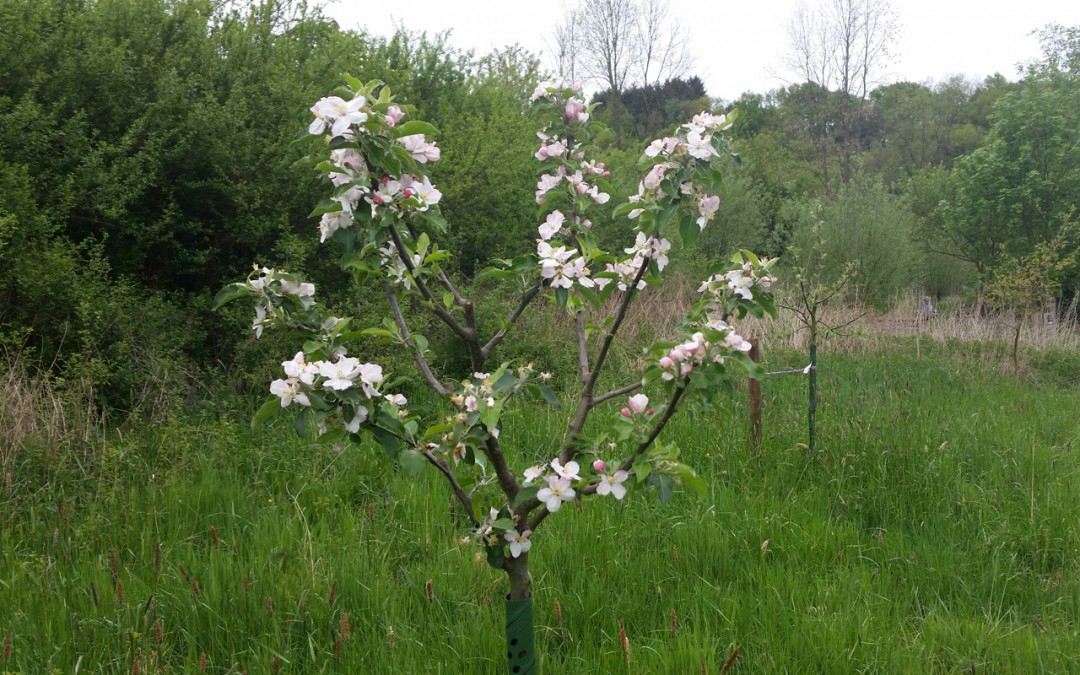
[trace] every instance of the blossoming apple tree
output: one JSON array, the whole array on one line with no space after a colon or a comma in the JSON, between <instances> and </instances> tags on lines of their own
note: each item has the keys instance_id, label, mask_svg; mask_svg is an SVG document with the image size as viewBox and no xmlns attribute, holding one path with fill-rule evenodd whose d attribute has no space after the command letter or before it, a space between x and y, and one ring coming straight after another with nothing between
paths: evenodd
<instances>
[{"instance_id":1,"label":"blossoming apple tree","mask_svg":"<svg viewBox=\"0 0 1080 675\"><path fill-rule=\"evenodd\" d=\"M418 472L428 465L446 479L491 565L508 573L510 604L531 598L529 562L540 526L569 502L590 497L621 500L632 490L651 487L665 500L678 483L702 492L706 485L660 432L692 396L711 397L758 367L745 355L750 346L728 322L733 316L776 314L769 291L771 262L745 252L712 268L673 341L659 341L647 348L644 371L610 391L598 388L613 344L634 298L661 281L671 247L668 235L688 246L717 213L722 185L719 160L726 147L729 118L705 113L645 149L642 162L646 170L637 193L612 213L634 223L635 240L604 249L589 220L611 199L607 168L589 156L590 112L577 88L545 83L536 89L532 100L549 122L539 131L536 246L515 259L498 261L490 274L518 282L519 296L498 330L482 335L474 301L441 268L450 254L436 243L448 226L438 209L441 195L424 170L441 157L429 123L406 120L406 108L396 105L388 87L346 77L347 85L312 106L313 119L307 130L313 164L328 181L328 194L316 207L321 242L333 242L342 253L341 269L383 286L391 316L380 326L356 326L349 317L336 317L315 302L315 288L294 274L264 267L219 292L216 305L243 297L254 302L256 338L269 327L288 327L303 337L297 353L282 363L282 376L269 384L272 397L256 415L257 422L282 409L297 410L297 429L318 429L319 438L333 443L370 434L405 471ZM535 466L515 467L518 458L536 456L502 434L501 416L524 399L559 404L555 393L529 364L488 363L524 312L540 297L549 297L572 317L575 328L568 341L578 358L566 429L556 455ZM427 420L410 407L381 366L349 353L350 345L363 335L376 335L409 351L422 380L445 402L447 415ZM404 302L430 313L468 350L472 375L457 382L441 378L428 361L428 341L409 327ZM588 308L607 315L600 321L586 322Z\"/></svg>"}]
</instances>

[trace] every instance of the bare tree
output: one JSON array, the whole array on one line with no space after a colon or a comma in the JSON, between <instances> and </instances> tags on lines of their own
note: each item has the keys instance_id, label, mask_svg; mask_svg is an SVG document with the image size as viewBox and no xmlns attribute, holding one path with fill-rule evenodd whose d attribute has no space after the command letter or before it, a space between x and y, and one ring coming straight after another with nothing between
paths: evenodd
<instances>
[{"instance_id":1,"label":"bare tree","mask_svg":"<svg viewBox=\"0 0 1080 675\"><path fill-rule=\"evenodd\" d=\"M851 179L851 159L858 144L858 131L868 94L879 82L880 73L890 57L890 49L899 35L899 24L889 0L823 0L814 12L803 3L798 7L789 28L792 50L787 62L788 67L805 82L813 82L823 89L819 113L824 116L817 126L824 133L836 125L842 136L842 178L845 183ZM824 180L828 185L828 138L817 139L822 153ZM836 106L831 105L828 93L835 86Z\"/></svg>"},{"instance_id":2,"label":"bare tree","mask_svg":"<svg viewBox=\"0 0 1080 675\"><path fill-rule=\"evenodd\" d=\"M574 80L579 74L607 93L612 113L617 145L621 146L623 119L621 96L629 86L655 84L687 73L690 65L687 33L670 14L667 0L581 0L580 4L568 11L562 23L557 26L554 35L557 67L561 75Z\"/></svg>"},{"instance_id":3,"label":"bare tree","mask_svg":"<svg viewBox=\"0 0 1080 675\"><path fill-rule=\"evenodd\" d=\"M666 80L686 75L689 71L692 62L688 47L689 38L688 33L675 18L671 16L669 3L665 0L642 0L639 6L638 35L637 40L641 50L637 69L640 82L644 86L659 85Z\"/></svg>"}]
</instances>

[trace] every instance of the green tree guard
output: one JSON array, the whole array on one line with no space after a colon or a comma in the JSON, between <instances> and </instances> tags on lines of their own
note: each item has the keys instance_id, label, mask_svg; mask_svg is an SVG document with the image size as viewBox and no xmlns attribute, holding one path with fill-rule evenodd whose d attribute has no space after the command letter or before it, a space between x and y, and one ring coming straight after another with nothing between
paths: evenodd
<instances>
[{"instance_id":1,"label":"green tree guard","mask_svg":"<svg viewBox=\"0 0 1080 675\"><path fill-rule=\"evenodd\" d=\"M506 600L506 637L509 672L513 675L533 675L537 674L534 640L533 607L533 601L531 597L521 600Z\"/></svg>"}]
</instances>

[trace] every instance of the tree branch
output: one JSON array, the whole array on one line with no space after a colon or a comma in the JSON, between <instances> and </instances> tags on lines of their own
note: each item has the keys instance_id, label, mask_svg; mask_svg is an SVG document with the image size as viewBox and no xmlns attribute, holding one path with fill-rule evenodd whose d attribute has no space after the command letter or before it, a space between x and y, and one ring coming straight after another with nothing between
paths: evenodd
<instances>
[{"instance_id":1,"label":"tree branch","mask_svg":"<svg viewBox=\"0 0 1080 675\"><path fill-rule=\"evenodd\" d=\"M625 318L629 307L636 294L638 284L643 277L648 267L648 260L644 259L633 279L628 285L623 299L605 336L593 366L585 379L577 411L574 418L569 425L560 454L560 461L566 463L577 454L573 448L574 438L581 433L593 404L592 394L616 334Z\"/></svg>"},{"instance_id":2,"label":"tree branch","mask_svg":"<svg viewBox=\"0 0 1080 675\"><path fill-rule=\"evenodd\" d=\"M400 235L395 226L390 226L388 229L400 259L413 279L421 295L428 304L428 308L439 318L455 333L464 340L472 353L472 348L476 341L476 336L458 322L440 303L434 296L426 284L415 272L416 268L407 252Z\"/></svg>"},{"instance_id":3,"label":"tree branch","mask_svg":"<svg viewBox=\"0 0 1080 675\"><path fill-rule=\"evenodd\" d=\"M588 348L587 336L585 328L583 312L579 310L575 315L575 324L577 337L578 349L579 373L583 383L587 381L590 369L589 367Z\"/></svg>"},{"instance_id":4,"label":"tree branch","mask_svg":"<svg viewBox=\"0 0 1080 675\"><path fill-rule=\"evenodd\" d=\"M666 409L649 434L638 446L630 457L620 466L620 470L630 471L637 458L649 448L669 421L676 411L682 398L689 388L689 382L684 379L681 385L676 390Z\"/></svg>"},{"instance_id":5,"label":"tree branch","mask_svg":"<svg viewBox=\"0 0 1080 675\"><path fill-rule=\"evenodd\" d=\"M486 359L507 334L526 308L538 294L542 287L542 282L537 282L534 286L527 290L520 300L518 304L508 317L503 328L501 328L496 333L481 349L482 356Z\"/></svg>"},{"instance_id":6,"label":"tree branch","mask_svg":"<svg viewBox=\"0 0 1080 675\"><path fill-rule=\"evenodd\" d=\"M472 500L457 480L455 475L444 460L437 458L430 450L424 449L422 453L429 463L436 467L446 478L450 484L455 495L466 511L467 516L473 527L478 527L479 524L474 515Z\"/></svg>"},{"instance_id":7,"label":"tree branch","mask_svg":"<svg viewBox=\"0 0 1080 675\"><path fill-rule=\"evenodd\" d=\"M489 436L485 443L484 453L492 465L501 489L507 497L510 504L512 504L521 488L514 474L508 466L500 444L495 436Z\"/></svg>"},{"instance_id":8,"label":"tree branch","mask_svg":"<svg viewBox=\"0 0 1080 675\"><path fill-rule=\"evenodd\" d=\"M611 399L628 394L635 391L643 386L641 381L639 381L628 385L608 392L599 396L593 397L592 404L593 407Z\"/></svg>"},{"instance_id":9,"label":"tree branch","mask_svg":"<svg viewBox=\"0 0 1080 675\"><path fill-rule=\"evenodd\" d=\"M384 282L384 287L389 300L395 321L399 328L406 343L411 349L418 368L430 386L441 396L447 396L451 390L443 386L436 378L431 370L426 358L413 340L402 313L395 293L392 287L388 282Z\"/></svg>"}]
</instances>

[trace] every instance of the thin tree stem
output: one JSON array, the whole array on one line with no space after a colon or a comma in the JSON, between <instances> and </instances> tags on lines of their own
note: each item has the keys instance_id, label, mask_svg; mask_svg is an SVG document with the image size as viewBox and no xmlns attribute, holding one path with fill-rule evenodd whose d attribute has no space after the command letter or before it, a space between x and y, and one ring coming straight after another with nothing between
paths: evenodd
<instances>
[{"instance_id":1,"label":"thin tree stem","mask_svg":"<svg viewBox=\"0 0 1080 675\"><path fill-rule=\"evenodd\" d=\"M419 370L431 387L441 396L447 396L451 391L443 386L434 375L425 357L412 337L400 308L395 292L389 283L384 282L384 287L389 300L395 321L401 332L406 344L411 350Z\"/></svg>"},{"instance_id":2,"label":"thin tree stem","mask_svg":"<svg viewBox=\"0 0 1080 675\"><path fill-rule=\"evenodd\" d=\"M472 500L457 480L455 475L444 460L438 458L429 450L424 449L422 453L429 463L436 467L444 476L450 484L452 490L459 501L465 509L468 519L473 526L477 527L479 524L474 515Z\"/></svg>"}]
</instances>

